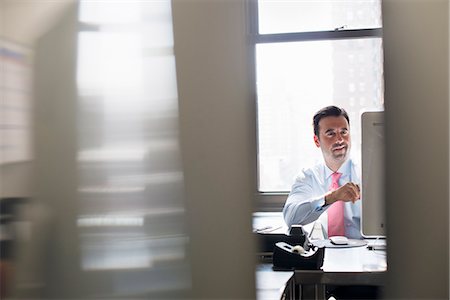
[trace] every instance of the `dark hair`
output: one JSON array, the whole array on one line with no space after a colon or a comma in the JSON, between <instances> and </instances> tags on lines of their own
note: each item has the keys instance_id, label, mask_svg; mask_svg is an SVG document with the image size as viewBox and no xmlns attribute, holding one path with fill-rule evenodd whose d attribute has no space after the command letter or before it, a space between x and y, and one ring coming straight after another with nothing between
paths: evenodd
<instances>
[{"instance_id":1,"label":"dark hair","mask_svg":"<svg viewBox=\"0 0 450 300\"><path fill-rule=\"evenodd\" d=\"M334 117L344 116L350 126L350 123L349 118L347 113L344 109L334 106L328 106L323 108L316 113L313 118L314 134L319 137L319 123L322 118L330 116L336 116Z\"/></svg>"}]
</instances>

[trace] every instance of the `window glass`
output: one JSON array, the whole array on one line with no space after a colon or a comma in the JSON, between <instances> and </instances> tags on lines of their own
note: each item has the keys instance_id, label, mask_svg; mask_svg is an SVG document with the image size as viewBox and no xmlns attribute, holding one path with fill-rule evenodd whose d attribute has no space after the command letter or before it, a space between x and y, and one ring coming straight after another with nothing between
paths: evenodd
<instances>
[{"instance_id":1,"label":"window glass","mask_svg":"<svg viewBox=\"0 0 450 300\"><path fill-rule=\"evenodd\" d=\"M339 29L381 28L381 0L277 0L258 0L259 26L259 34L298 32L323 31Z\"/></svg>"},{"instance_id":2,"label":"window glass","mask_svg":"<svg viewBox=\"0 0 450 300\"><path fill-rule=\"evenodd\" d=\"M360 153L360 114L366 110L379 110L383 108L383 81L382 42L381 38L362 38L358 39L279 43L265 43L256 45L256 67L258 110L258 146L259 192L289 191L296 176L302 168L308 167L322 159L321 151L313 143L312 117L316 111L325 106L334 104L345 108L349 114L352 139L352 157L359 161Z\"/></svg>"}]
</instances>

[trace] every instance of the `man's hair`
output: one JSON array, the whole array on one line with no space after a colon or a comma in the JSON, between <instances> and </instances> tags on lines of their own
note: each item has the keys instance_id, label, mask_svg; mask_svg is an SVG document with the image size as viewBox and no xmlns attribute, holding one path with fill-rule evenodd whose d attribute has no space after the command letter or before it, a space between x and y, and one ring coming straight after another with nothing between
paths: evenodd
<instances>
[{"instance_id":1,"label":"man's hair","mask_svg":"<svg viewBox=\"0 0 450 300\"><path fill-rule=\"evenodd\" d=\"M319 137L319 123L322 118L330 116L334 116L337 117L342 116L346 119L349 125L350 125L350 123L348 115L346 111L342 108L341 108L334 106L328 106L323 108L316 113L313 118L314 134Z\"/></svg>"}]
</instances>

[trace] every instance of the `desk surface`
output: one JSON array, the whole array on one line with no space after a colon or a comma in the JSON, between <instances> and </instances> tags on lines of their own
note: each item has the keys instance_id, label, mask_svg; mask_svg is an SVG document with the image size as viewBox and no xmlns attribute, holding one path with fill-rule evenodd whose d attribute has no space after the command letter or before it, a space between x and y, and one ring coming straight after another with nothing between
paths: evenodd
<instances>
[{"instance_id":1,"label":"desk surface","mask_svg":"<svg viewBox=\"0 0 450 300\"><path fill-rule=\"evenodd\" d=\"M386 266L386 258L385 251L381 251L369 250L365 247L357 247L353 248L327 248L325 251L324 263L321 270L272 271L272 264L259 264L256 271L257 300L274 299L280 299L282 294L288 283L292 279L295 284L331 285L371 285L380 286L384 285Z\"/></svg>"},{"instance_id":2,"label":"desk surface","mask_svg":"<svg viewBox=\"0 0 450 300\"><path fill-rule=\"evenodd\" d=\"M324 272L377 272L386 271L387 267L386 260L386 252L378 250L368 250L366 246L361 247L347 248L327 248L325 251L324 263L322 268Z\"/></svg>"}]
</instances>

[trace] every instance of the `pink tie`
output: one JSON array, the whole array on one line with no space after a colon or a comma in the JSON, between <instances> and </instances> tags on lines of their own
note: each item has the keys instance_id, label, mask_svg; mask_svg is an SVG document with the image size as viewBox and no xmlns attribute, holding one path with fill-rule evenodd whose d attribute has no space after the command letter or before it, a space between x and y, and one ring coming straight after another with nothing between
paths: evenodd
<instances>
[{"instance_id":1,"label":"pink tie","mask_svg":"<svg viewBox=\"0 0 450 300\"><path fill-rule=\"evenodd\" d=\"M337 201L333 203L327 211L328 213L328 237L335 236L345 236L344 217L344 201ZM336 190L339 186L339 179L342 174L336 172L332 174L332 182L330 186L330 191Z\"/></svg>"}]
</instances>

